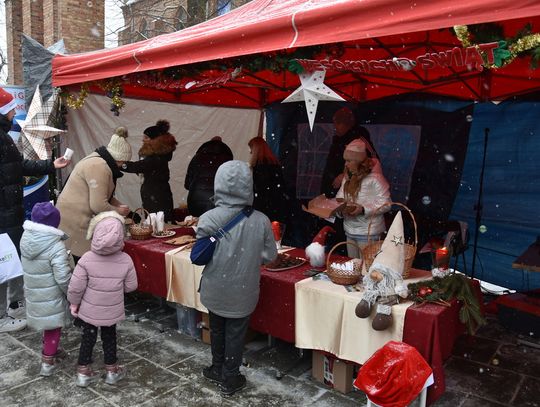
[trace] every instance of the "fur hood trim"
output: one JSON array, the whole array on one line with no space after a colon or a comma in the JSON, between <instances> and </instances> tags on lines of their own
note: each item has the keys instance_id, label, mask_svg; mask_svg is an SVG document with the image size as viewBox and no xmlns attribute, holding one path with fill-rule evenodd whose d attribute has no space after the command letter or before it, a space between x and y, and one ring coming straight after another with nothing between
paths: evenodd
<instances>
[{"instance_id":1,"label":"fur hood trim","mask_svg":"<svg viewBox=\"0 0 540 407\"><path fill-rule=\"evenodd\" d=\"M152 139L145 141L139 151L139 155L145 157L156 155L165 155L175 151L177 143L174 137L170 134L165 134Z\"/></svg>"},{"instance_id":2,"label":"fur hood trim","mask_svg":"<svg viewBox=\"0 0 540 407\"><path fill-rule=\"evenodd\" d=\"M102 220L106 218L112 217L117 219L123 224L125 224L125 218L121 215L119 214L115 211L105 211L107 212L102 212L93 217L90 222L89 225L86 237L87 240L91 240L93 236L94 230L97 224Z\"/></svg>"},{"instance_id":3,"label":"fur hood trim","mask_svg":"<svg viewBox=\"0 0 540 407\"><path fill-rule=\"evenodd\" d=\"M26 220L23 225L23 229L29 231L35 231L47 234L58 235L56 236L64 237L65 233L59 229L46 225L38 223L28 220Z\"/></svg>"}]
</instances>

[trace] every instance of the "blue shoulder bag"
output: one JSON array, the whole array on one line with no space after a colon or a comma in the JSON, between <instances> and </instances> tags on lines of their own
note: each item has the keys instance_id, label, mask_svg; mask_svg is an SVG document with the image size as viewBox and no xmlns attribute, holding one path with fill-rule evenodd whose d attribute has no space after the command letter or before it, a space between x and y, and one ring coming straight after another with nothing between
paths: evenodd
<instances>
[{"instance_id":1,"label":"blue shoulder bag","mask_svg":"<svg viewBox=\"0 0 540 407\"><path fill-rule=\"evenodd\" d=\"M224 226L218 230L215 234L205 237L197 239L191 251L190 258L192 263L198 265L205 265L209 263L213 256L214 251L220 238L224 237L226 232L230 230L246 217L249 217L253 211L252 206L247 206L238 214Z\"/></svg>"}]
</instances>

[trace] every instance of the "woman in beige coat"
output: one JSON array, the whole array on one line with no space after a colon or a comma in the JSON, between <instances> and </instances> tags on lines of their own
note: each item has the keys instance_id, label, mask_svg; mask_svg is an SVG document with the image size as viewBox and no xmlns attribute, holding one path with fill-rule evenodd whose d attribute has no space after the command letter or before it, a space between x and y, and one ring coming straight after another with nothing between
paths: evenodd
<instances>
[{"instance_id":1,"label":"woman in beige coat","mask_svg":"<svg viewBox=\"0 0 540 407\"><path fill-rule=\"evenodd\" d=\"M71 252L76 262L86 252L90 250L90 241L85 238L91 218L99 213L113 210L124 216L128 215L129 208L113 197L117 178L124 176L118 168L126 161L130 161L132 154L131 148L126 139L128 134L125 128L119 127L112 136L109 145L100 147L94 152L84 158L76 165L58 199L57 206L61 214L61 223L59 228L69 236L66 245Z\"/></svg>"}]
</instances>

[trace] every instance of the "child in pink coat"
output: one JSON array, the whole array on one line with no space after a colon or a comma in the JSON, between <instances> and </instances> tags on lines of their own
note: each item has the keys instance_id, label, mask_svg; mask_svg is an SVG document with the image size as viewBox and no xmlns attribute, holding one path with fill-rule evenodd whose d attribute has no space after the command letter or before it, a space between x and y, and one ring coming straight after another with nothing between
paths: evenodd
<instances>
[{"instance_id":1,"label":"child in pink coat","mask_svg":"<svg viewBox=\"0 0 540 407\"><path fill-rule=\"evenodd\" d=\"M92 239L91 250L83 255L76 266L69 285L68 294L72 314L80 319L83 331L78 361L77 376L76 384L81 387L86 387L100 377L91 369L92 352L97 339L98 326L100 328L104 354L104 360L107 373L105 379L105 383L113 385L126 376L126 372L123 366L118 365L116 351L116 323L125 319L124 302L124 293L136 290L137 286L137 279L134 265L130 257L122 251L124 244L124 218L114 211L100 213L91 220L86 239Z\"/></svg>"}]
</instances>

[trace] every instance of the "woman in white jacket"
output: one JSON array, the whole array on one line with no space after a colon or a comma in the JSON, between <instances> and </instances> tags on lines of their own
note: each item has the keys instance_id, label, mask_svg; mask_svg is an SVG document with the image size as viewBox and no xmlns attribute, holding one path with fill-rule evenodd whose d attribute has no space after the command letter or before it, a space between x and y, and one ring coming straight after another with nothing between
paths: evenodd
<instances>
[{"instance_id":1,"label":"woman in white jacket","mask_svg":"<svg viewBox=\"0 0 540 407\"><path fill-rule=\"evenodd\" d=\"M373 159L367 157L365 143L357 138L347 145L344 152L345 168L345 176L342 182L341 187L336 196L337 200L344 200L347 204L342 213L344 220L344 229L348 241L357 243L362 248L367 245L368 237L368 227L371 218L371 226L369 233L370 237L377 239L381 233L385 231L385 226L383 213L390 209L390 205L378 210L383 205L390 202L389 184L383 176L382 171L373 169L376 163ZM358 247L347 244L348 256L355 258L359 257Z\"/></svg>"}]
</instances>

